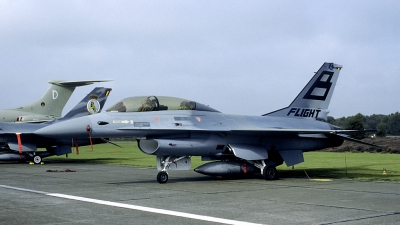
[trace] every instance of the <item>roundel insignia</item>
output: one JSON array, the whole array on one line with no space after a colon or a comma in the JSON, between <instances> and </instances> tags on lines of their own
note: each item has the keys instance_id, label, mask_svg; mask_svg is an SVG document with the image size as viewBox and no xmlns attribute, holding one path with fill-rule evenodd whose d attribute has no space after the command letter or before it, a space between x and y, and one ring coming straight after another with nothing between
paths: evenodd
<instances>
[{"instance_id":1,"label":"roundel insignia","mask_svg":"<svg viewBox=\"0 0 400 225\"><path fill-rule=\"evenodd\" d=\"M96 99L92 99L88 101L87 106L87 110L89 114L95 114L99 112L100 110L100 104Z\"/></svg>"}]
</instances>

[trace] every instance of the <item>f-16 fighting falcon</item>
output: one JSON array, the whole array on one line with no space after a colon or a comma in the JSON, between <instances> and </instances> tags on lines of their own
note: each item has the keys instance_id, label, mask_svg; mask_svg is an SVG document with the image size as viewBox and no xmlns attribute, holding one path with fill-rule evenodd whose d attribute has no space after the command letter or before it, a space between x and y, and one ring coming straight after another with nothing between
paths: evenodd
<instances>
[{"instance_id":1,"label":"f-16 fighting falcon","mask_svg":"<svg viewBox=\"0 0 400 225\"><path fill-rule=\"evenodd\" d=\"M359 131L344 130L331 124L326 123L329 103L342 66L332 63L324 63L301 92L288 107L260 116L245 116L224 114L217 110L200 103L180 98L148 96L126 98L112 106L104 113L77 118L47 126L33 133L37 135L52 138L66 137L73 138L85 138L89 131L94 138L126 137L137 137L137 143L140 150L145 154L156 155L158 171L157 181L165 184L168 180L168 170L188 170L191 166L191 156L201 156L203 161L214 161L197 167L195 171L206 175L221 176L250 173L261 173L265 179L277 179L277 167L285 162L288 167L304 161L303 152L339 146L346 140L367 144L349 137L348 134Z\"/></svg>"},{"instance_id":2,"label":"f-16 fighting falcon","mask_svg":"<svg viewBox=\"0 0 400 225\"><path fill-rule=\"evenodd\" d=\"M68 81L54 80L49 82L51 85L41 98L29 104L15 108L10 109L0 110L0 122L18 122L37 123L49 121L56 119L61 117L62 111L75 89L76 87L81 86L88 85L92 84L96 82L106 82L110 80L92 80L72 81Z\"/></svg>"},{"instance_id":3,"label":"f-16 fighting falcon","mask_svg":"<svg viewBox=\"0 0 400 225\"><path fill-rule=\"evenodd\" d=\"M42 123L18 123L0 122L0 161L19 161L32 160L36 164L42 163L42 158L54 155L62 155L71 153L71 146L78 148L78 145L87 145L95 143L103 143L107 141L106 139L92 139L91 137L71 139L61 136L57 138L51 138L39 137L33 134L34 131L49 125L74 118L99 113L104 105L111 90L110 88L102 88L98 87L93 89L90 93L69 112L62 118ZM37 148L45 148L47 151L37 151Z\"/></svg>"}]
</instances>

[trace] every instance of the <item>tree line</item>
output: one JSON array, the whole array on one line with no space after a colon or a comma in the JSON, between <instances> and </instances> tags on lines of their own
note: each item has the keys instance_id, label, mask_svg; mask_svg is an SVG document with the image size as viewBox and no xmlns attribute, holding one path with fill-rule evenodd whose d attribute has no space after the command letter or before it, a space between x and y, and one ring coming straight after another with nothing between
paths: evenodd
<instances>
[{"instance_id":1,"label":"tree line","mask_svg":"<svg viewBox=\"0 0 400 225\"><path fill-rule=\"evenodd\" d=\"M328 123L338 126L345 129L354 130L361 130L365 129L370 130L379 130L375 135L382 137L389 135L400 135L400 113L396 112L389 115L374 114L370 116L365 116L360 113L356 114L357 115L347 117L343 117L335 119L334 117L328 116Z\"/></svg>"}]
</instances>

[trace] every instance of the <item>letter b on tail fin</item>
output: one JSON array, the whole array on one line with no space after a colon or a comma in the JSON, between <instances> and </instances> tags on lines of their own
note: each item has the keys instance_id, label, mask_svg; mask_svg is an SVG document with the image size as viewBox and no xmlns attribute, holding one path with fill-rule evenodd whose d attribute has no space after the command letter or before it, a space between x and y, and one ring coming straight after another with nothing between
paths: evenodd
<instances>
[{"instance_id":1,"label":"letter b on tail fin","mask_svg":"<svg viewBox=\"0 0 400 225\"><path fill-rule=\"evenodd\" d=\"M272 116L289 117L293 117L312 118L317 119L327 120L328 108L338 77L340 71L343 66L332 63L324 63L322 66L300 93L289 106L280 110L269 113L264 115Z\"/></svg>"},{"instance_id":2,"label":"letter b on tail fin","mask_svg":"<svg viewBox=\"0 0 400 225\"><path fill-rule=\"evenodd\" d=\"M333 72L325 71L323 71L316 81L307 92L303 98L303 99L318 100L325 101L329 93L332 86L332 81L331 81L334 74Z\"/></svg>"}]
</instances>

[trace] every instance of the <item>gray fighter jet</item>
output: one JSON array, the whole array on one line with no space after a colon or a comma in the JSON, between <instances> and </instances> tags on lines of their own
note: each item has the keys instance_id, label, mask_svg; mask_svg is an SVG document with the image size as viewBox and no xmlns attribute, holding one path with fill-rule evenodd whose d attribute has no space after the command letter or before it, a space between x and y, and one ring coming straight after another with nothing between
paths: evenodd
<instances>
[{"instance_id":1,"label":"gray fighter jet","mask_svg":"<svg viewBox=\"0 0 400 225\"><path fill-rule=\"evenodd\" d=\"M203 161L214 161L194 169L199 173L215 176L222 176L251 173L261 173L265 179L277 179L277 166L285 162L288 167L304 161L303 152L339 146L346 140L367 144L349 137L348 133L360 131L348 131L327 123L328 106L342 66L332 63L324 63L305 87L288 107L260 116L245 116L224 114L210 107L200 103L180 98L147 96L127 98L119 102L104 112L91 116L77 118L47 126L33 133L37 135L52 138L64 137L75 138L82 138L88 136L87 131L91 132L92 137L102 138L119 137L136 137L139 149L144 153L157 156L157 166L160 171L157 176L157 181L164 184L168 181L168 170L188 170L191 166L191 156L201 156Z\"/></svg>"},{"instance_id":2,"label":"gray fighter jet","mask_svg":"<svg viewBox=\"0 0 400 225\"><path fill-rule=\"evenodd\" d=\"M89 115L93 115L101 111L111 90L110 88L104 88L96 87L69 112L62 118L42 123L20 123L0 122L0 161L22 161L31 160L36 164L42 163L42 158L54 155L62 155L71 153L71 147L75 147L78 148L78 146L107 142L106 139L93 139L89 136L82 138L78 138L72 139L61 136L57 138L51 138L39 137L33 134L34 131L49 125L75 118ZM37 148L45 148L47 151L37 151Z\"/></svg>"},{"instance_id":3,"label":"gray fighter jet","mask_svg":"<svg viewBox=\"0 0 400 225\"><path fill-rule=\"evenodd\" d=\"M89 85L98 82L106 82L110 80L93 80L71 81L54 80L48 82L52 85L49 88L41 98L29 104L15 108L10 109L0 110L0 122L31 122L35 123L44 122L56 119L61 117L62 111L66 104L76 87L81 86Z\"/></svg>"}]
</instances>

